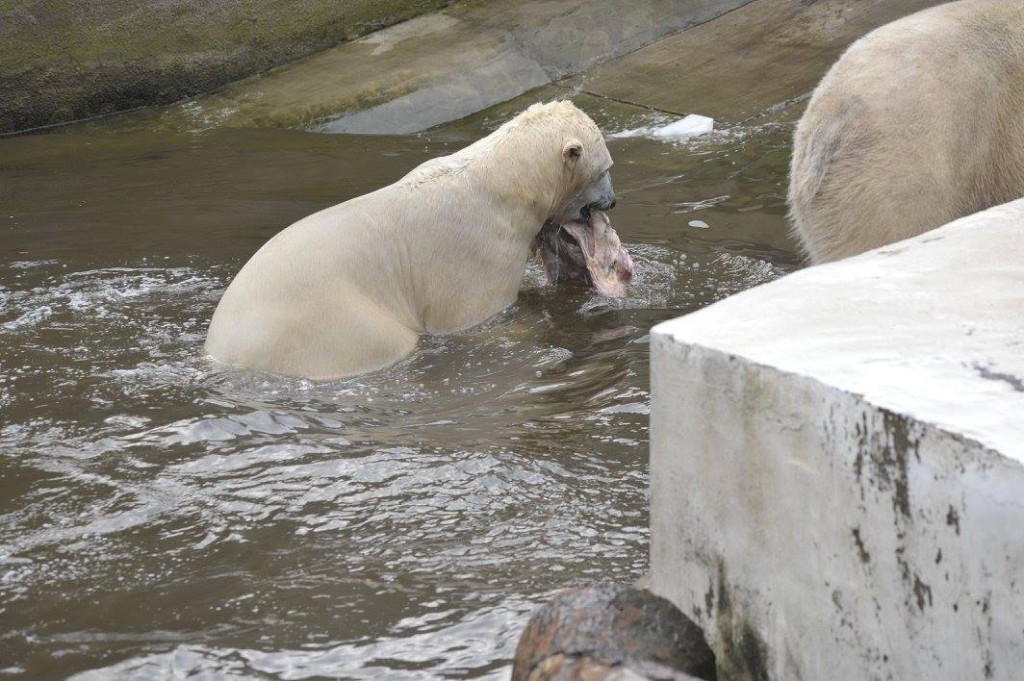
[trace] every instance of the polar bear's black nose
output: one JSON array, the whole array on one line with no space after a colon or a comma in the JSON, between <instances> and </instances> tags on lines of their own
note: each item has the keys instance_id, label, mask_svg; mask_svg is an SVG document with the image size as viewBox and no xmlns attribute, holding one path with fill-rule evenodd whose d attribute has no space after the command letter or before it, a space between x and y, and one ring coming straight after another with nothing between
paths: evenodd
<instances>
[{"instance_id":1,"label":"polar bear's black nose","mask_svg":"<svg viewBox=\"0 0 1024 681\"><path fill-rule=\"evenodd\" d=\"M614 196L609 197L605 197L591 205L598 210L605 211L609 210L615 207L616 203L616 200Z\"/></svg>"}]
</instances>

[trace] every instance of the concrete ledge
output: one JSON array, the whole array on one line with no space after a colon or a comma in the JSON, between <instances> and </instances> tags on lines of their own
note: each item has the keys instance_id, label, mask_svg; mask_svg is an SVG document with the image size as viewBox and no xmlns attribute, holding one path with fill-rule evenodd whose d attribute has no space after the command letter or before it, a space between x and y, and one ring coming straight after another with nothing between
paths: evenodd
<instances>
[{"instance_id":1,"label":"concrete ledge","mask_svg":"<svg viewBox=\"0 0 1024 681\"><path fill-rule=\"evenodd\" d=\"M655 328L652 333L652 590L670 599L705 628L725 678L820 679L1017 678L1024 653L1024 586L1018 578L1024 561L1024 307L1023 199L963 219L922 236L848 260L804 270Z\"/></svg>"}]
</instances>

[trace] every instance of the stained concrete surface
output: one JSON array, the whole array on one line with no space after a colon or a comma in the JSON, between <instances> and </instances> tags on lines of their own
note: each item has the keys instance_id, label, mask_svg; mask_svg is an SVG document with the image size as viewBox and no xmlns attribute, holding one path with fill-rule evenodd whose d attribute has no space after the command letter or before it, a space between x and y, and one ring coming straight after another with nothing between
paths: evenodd
<instances>
[{"instance_id":1,"label":"stained concrete surface","mask_svg":"<svg viewBox=\"0 0 1024 681\"><path fill-rule=\"evenodd\" d=\"M449 4L450 0L162 0L142 3L123 0L8 0L0 4L0 133L60 123L149 105L164 104L211 89Z\"/></svg>"},{"instance_id":2,"label":"stained concrete surface","mask_svg":"<svg viewBox=\"0 0 1024 681\"><path fill-rule=\"evenodd\" d=\"M494 108L518 110L537 100L587 95L637 110L675 115L697 113L714 117L720 127L753 119L793 120L800 114L805 97L839 54L860 35L895 18L934 4L938 0L820 0L810 3L793 0L644 0L625 7L611 0L529 0L512 4L491 0L466 0L231 84L163 111L150 110L134 117L149 126L182 129L218 127L289 127L334 132L381 134L417 132Z\"/></svg>"},{"instance_id":3,"label":"stained concrete surface","mask_svg":"<svg viewBox=\"0 0 1024 681\"><path fill-rule=\"evenodd\" d=\"M361 113L343 116L326 126L328 131L381 133L417 131L466 116L537 88L583 72L602 62L621 57L674 32L709 21L751 0L647 0L630 4L628 8L613 0L576 0L548 1L485 5L459 4L444 13L470 28L474 34L493 34L501 47L497 53L476 52L457 42L450 45L459 65L435 83L383 105ZM401 112L401 128L393 124L395 110Z\"/></svg>"},{"instance_id":4,"label":"stained concrete surface","mask_svg":"<svg viewBox=\"0 0 1024 681\"><path fill-rule=\"evenodd\" d=\"M305 127L324 131L381 134L416 132L495 107L518 110L537 100L585 94L644 111L658 111L673 115L696 113L712 116L723 126L766 115L775 120L796 119L806 95L843 50L864 32L900 16L937 3L933 0L874 0L852 3L847 0L822 0L812 3L781 0L674 2L651 0L633 4L627 12L613 2L584 2L580 0L536 0L512 4L462 3L224 88L166 116L163 124L178 126L264 126Z\"/></svg>"},{"instance_id":5,"label":"stained concrete surface","mask_svg":"<svg viewBox=\"0 0 1024 681\"><path fill-rule=\"evenodd\" d=\"M708 20L751 0L645 0L625 7L610 0L535 0L517 3L477 2L459 3L444 11L428 15L225 88L209 96L197 99L190 111L192 125L308 127L328 132L387 134L416 132L470 115L581 72L598 63L624 55L676 31Z\"/></svg>"},{"instance_id":6,"label":"stained concrete surface","mask_svg":"<svg viewBox=\"0 0 1024 681\"><path fill-rule=\"evenodd\" d=\"M1019 678L1024 641L1018 614L1024 609L1024 587L1017 577L1024 560L1024 382L1024 246L1019 238L1024 216L1024 199L962 219L922 236L843 261L806 269L652 329L651 507L652 591L667 597L705 628L725 679L818 679Z\"/></svg>"},{"instance_id":7,"label":"stained concrete surface","mask_svg":"<svg viewBox=\"0 0 1024 681\"><path fill-rule=\"evenodd\" d=\"M676 34L615 61L596 67L582 79L582 88L594 94L679 114L700 113L727 124L748 119L809 92L848 45L873 28L940 2L933 0L821 0L809 3L790 0L757 0L716 20Z\"/></svg>"}]
</instances>

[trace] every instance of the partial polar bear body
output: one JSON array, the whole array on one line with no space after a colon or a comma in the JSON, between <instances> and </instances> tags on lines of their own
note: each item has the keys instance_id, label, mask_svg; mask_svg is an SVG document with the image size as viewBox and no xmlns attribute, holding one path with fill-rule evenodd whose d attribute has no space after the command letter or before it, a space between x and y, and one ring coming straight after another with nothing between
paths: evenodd
<instances>
[{"instance_id":1,"label":"partial polar bear body","mask_svg":"<svg viewBox=\"0 0 1024 681\"><path fill-rule=\"evenodd\" d=\"M446 333L477 325L515 300L534 239L546 220L572 220L592 207L605 210L615 204L609 173L612 162L598 127L569 101L533 106L490 135L452 155L425 162L396 183L308 216L275 235L249 260L227 288L212 318L206 342L206 352L221 363L316 379L351 376L390 365L413 350L421 333Z\"/></svg>"},{"instance_id":2,"label":"partial polar bear body","mask_svg":"<svg viewBox=\"0 0 1024 681\"><path fill-rule=\"evenodd\" d=\"M963 0L930 8L877 29L852 45L820 82L796 130L789 186L790 215L795 232L813 263L839 259L922 233L965 215L1024 195L1024 2L1004 0Z\"/></svg>"}]
</instances>

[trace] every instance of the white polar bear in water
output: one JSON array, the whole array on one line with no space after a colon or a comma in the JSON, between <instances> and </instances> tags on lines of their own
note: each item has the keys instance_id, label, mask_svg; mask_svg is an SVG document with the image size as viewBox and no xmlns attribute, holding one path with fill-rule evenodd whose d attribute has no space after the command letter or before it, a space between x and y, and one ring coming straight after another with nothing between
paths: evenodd
<instances>
[{"instance_id":1,"label":"white polar bear in water","mask_svg":"<svg viewBox=\"0 0 1024 681\"><path fill-rule=\"evenodd\" d=\"M621 295L618 285L632 276L632 263L599 212L612 208L615 200L609 172L613 163L598 126L572 103L565 101L532 106L492 134L454 154L425 162L396 183L308 216L274 236L245 265L226 290L211 320L205 351L220 362L294 376L335 379L386 367L412 352L420 334L460 331L485 320L516 300L526 263L534 249L541 249L550 279L561 279L583 266L589 271L577 274L600 291ZM605 253L605 263L573 253L559 231L564 223L573 235L590 225L589 253ZM595 242L614 238L614 248L595 249ZM557 243L560 253L544 253Z\"/></svg>"},{"instance_id":2,"label":"white polar bear in water","mask_svg":"<svg viewBox=\"0 0 1024 681\"><path fill-rule=\"evenodd\" d=\"M916 235L985 208L1024 196L1024 3L1017 0L963 0L930 8L879 28L853 44L827 74L814 93L796 131L790 177L789 202L793 229L813 262L840 259Z\"/></svg>"}]
</instances>

